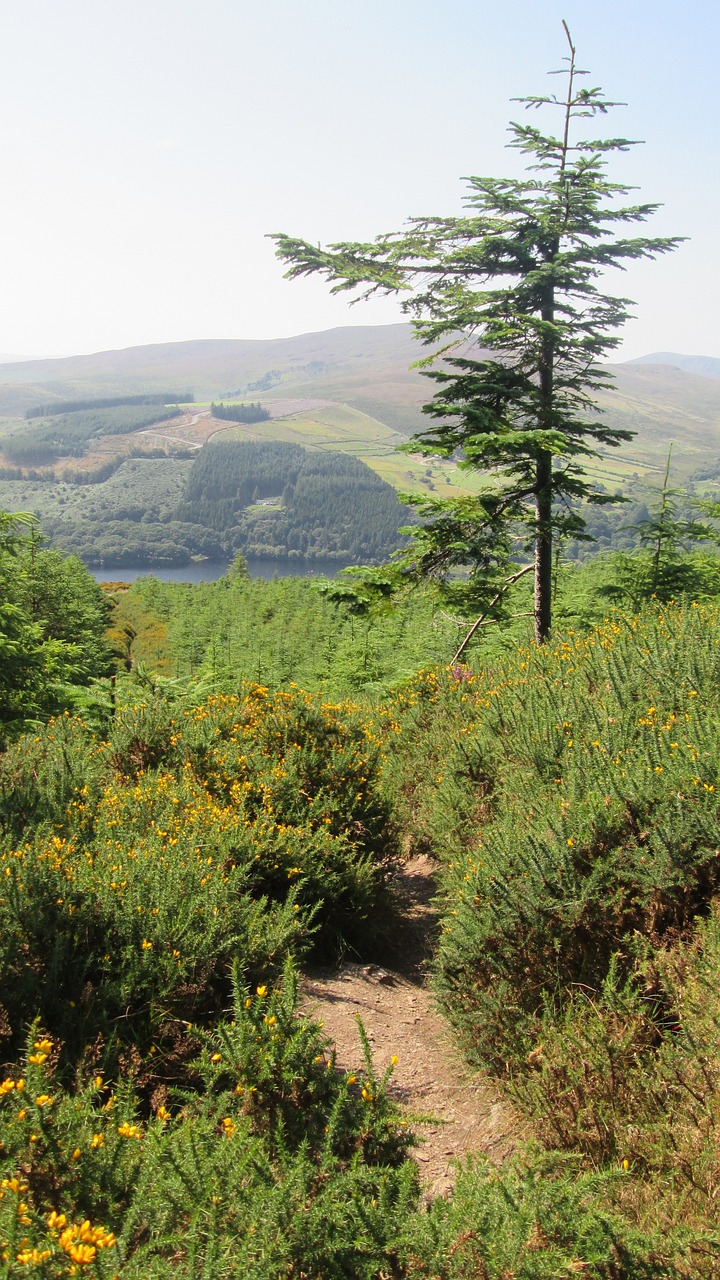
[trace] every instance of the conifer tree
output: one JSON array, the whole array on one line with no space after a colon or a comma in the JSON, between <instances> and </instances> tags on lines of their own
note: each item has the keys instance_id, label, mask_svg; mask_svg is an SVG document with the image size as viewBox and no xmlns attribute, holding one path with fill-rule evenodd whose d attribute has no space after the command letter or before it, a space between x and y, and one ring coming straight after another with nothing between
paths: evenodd
<instances>
[{"instance_id":1,"label":"conifer tree","mask_svg":"<svg viewBox=\"0 0 720 1280\"><path fill-rule=\"evenodd\" d=\"M415 536L419 568L438 574L463 564L480 585L479 599L496 597L503 558L522 536L534 546L535 637L541 644L550 632L554 539L561 534L583 535L584 521L577 511L578 500L613 501L593 491L582 466L602 446L617 446L631 435L598 419L592 396L611 376L598 363L619 344L618 330L629 315L630 300L603 293L600 278L607 269L674 249L680 238L626 237L627 225L645 221L659 206L621 203L632 188L611 181L606 174L607 155L636 145L626 138L579 139L576 122L603 116L618 103L607 100L599 87L584 87L567 24L563 23L570 51L562 70L568 91L518 99L528 109L552 109L560 116L558 133L544 133L530 123L512 123L510 144L527 158L525 179L469 178L464 217L413 217L403 231L382 235L369 243L341 242L322 248L283 233L274 234L277 256L289 265L288 278L319 274L329 281L333 292L360 290L359 297L400 292L421 343L442 344L431 359L443 356L443 364L430 372L439 389L424 411L436 421L413 440L415 450L458 459L488 476L488 485L477 498L444 501L426 498L415 501L426 522Z\"/></svg>"}]
</instances>

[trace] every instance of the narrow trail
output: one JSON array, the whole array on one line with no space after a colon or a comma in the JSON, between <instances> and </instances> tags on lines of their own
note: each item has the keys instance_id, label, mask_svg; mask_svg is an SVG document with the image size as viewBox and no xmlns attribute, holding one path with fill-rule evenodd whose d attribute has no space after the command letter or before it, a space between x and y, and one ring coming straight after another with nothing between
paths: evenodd
<instances>
[{"instance_id":1,"label":"narrow trail","mask_svg":"<svg viewBox=\"0 0 720 1280\"><path fill-rule=\"evenodd\" d=\"M356 1020L360 1017L368 1036L376 1069L381 1073L395 1054L398 1058L389 1091L407 1113L422 1144L414 1151L427 1199L449 1193L455 1181L455 1162L468 1154L479 1154L499 1163L511 1153L523 1135L516 1115L491 1081L468 1068L453 1045L449 1026L437 1011L426 981L426 967L438 926L437 913L430 902L435 891L432 860L422 854L407 861L392 884L397 903L393 951L398 957L394 970L371 964L345 964L333 973L312 971L303 980L303 1005L323 1022L325 1032L336 1047L337 1065L344 1070L361 1065L362 1053Z\"/></svg>"}]
</instances>

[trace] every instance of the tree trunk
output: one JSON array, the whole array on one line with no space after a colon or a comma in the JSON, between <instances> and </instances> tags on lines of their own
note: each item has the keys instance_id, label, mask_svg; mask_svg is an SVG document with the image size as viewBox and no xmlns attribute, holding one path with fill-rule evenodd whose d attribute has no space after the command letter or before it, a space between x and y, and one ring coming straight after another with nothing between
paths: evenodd
<instances>
[{"instance_id":1,"label":"tree trunk","mask_svg":"<svg viewBox=\"0 0 720 1280\"><path fill-rule=\"evenodd\" d=\"M534 611L536 644L541 645L548 639L551 627L552 603L553 545L552 509L553 495L552 479L553 457L551 450L539 448L535 462L535 589ZM553 429L555 343L552 331L548 327L542 338L539 366L540 400L538 424L544 431ZM550 327L554 322L554 292L551 284L547 289L541 319ZM557 255L559 245L556 240L551 247L548 262Z\"/></svg>"},{"instance_id":2,"label":"tree trunk","mask_svg":"<svg viewBox=\"0 0 720 1280\"><path fill-rule=\"evenodd\" d=\"M538 456L536 464L535 514L536 518L535 539L535 568L534 581L535 589L534 604L535 638L539 646L549 637L551 625L552 596L553 544L552 519L552 453L543 449Z\"/></svg>"}]
</instances>

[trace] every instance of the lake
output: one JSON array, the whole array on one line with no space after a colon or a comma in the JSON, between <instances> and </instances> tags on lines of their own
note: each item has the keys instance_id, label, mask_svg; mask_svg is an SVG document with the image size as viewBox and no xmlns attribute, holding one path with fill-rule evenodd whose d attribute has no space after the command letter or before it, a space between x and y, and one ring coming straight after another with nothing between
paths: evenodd
<instances>
[{"instance_id":1,"label":"lake","mask_svg":"<svg viewBox=\"0 0 720 1280\"><path fill-rule=\"evenodd\" d=\"M216 581L227 573L229 563L198 561L185 566L165 568L144 566L135 568L119 567L90 568L89 572L98 583L119 581L131 583L142 577L152 576L160 581L176 583L195 583ZM275 577L333 577L344 567L335 562L315 562L309 566L290 559L247 559L248 571L251 578L271 579Z\"/></svg>"}]
</instances>

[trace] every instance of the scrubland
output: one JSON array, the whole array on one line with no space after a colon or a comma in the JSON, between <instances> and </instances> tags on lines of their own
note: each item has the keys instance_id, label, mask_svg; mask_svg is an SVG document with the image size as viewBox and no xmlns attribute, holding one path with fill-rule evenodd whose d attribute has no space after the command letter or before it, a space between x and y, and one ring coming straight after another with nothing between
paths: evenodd
<instances>
[{"instance_id":1,"label":"scrubland","mask_svg":"<svg viewBox=\"0 0 720 1280\"><path fill-rule=\"evenodd\" d=\"M397 1277L712 1277L720 1273L718 1118L720 1087L720 852L718 816L720 716L720 612L714 604L653 602L639 615L614 611L596 627L567 629L541 650L512 641L463 666L429 666L361 701L246 682L221 690L131 672L86 714L65 713L16 739L0 758L0 1057L0 1277ZM420 1139L388 1096L392 1067L378 1076L369 1051L352 1071L338 1070L321 1026L297 1010L298 973L308 961L380 957L394 923L389 878L402 850L428 851L436 861L442 925L432 973L437 996L467 1055L507 1090L535 1138L500 1169L477 1161L461 1170L453 1197L422 1208L411 1146Z\"/></svg>"}]
</instances>

